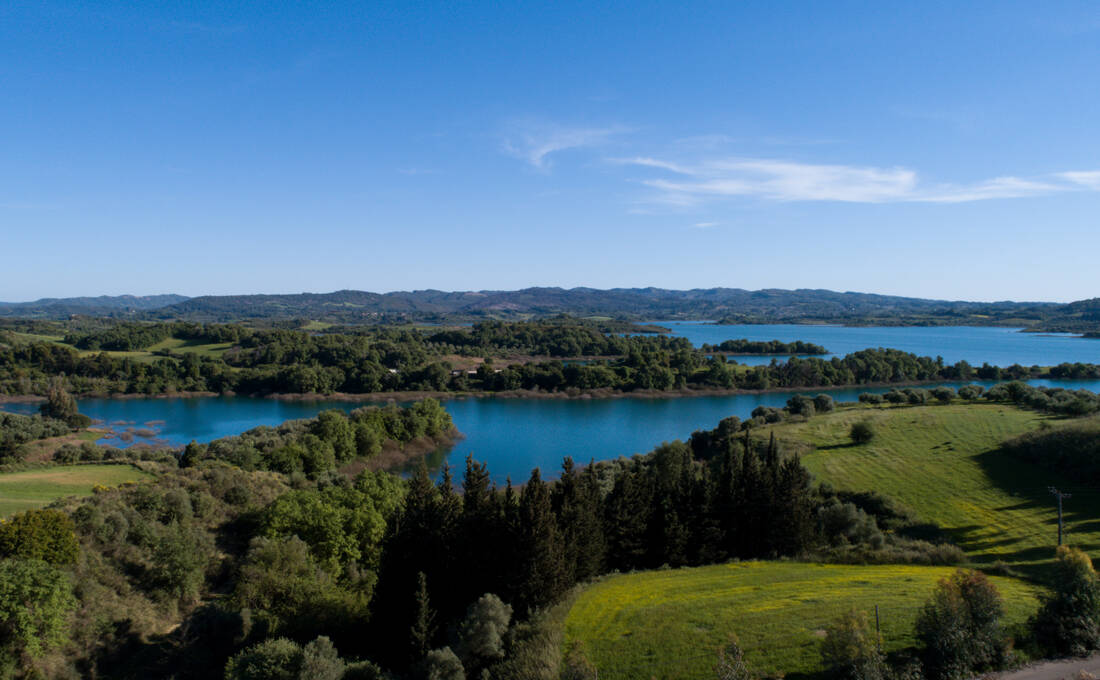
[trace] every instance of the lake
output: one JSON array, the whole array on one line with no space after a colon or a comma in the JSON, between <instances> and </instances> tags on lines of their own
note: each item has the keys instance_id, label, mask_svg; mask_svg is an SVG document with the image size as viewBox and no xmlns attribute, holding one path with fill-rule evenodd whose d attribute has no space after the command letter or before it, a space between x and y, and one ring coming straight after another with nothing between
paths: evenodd
<instances>
[{"instance_id":1,"label":"lake","mask_svg":"<svg viewBox=\"0 0 1100 680\"><path fill-rule=\"evenodd\" d=\"M884 347L902 350L922 356L942 356L949 365L964 359L976 367L985 362L1003 367L1018 363L1025 366L1038 365L1054 365L1065 362L1100 363L1100 339L1091 339L1072 334L1024 333L1015 328L950 326L944 327L853 327L818 325L716 325L698 321L653 321L652 323L670 328L674 336L686 337L696 346L706 343L715 345L730 339L805 341L821 345L832 353L824 358L842 356L861 349ZM750 365L768 364L772 356L735 356L738 362Z\"/></svg>"},{"instance_id":2,"label":"lake","mask_svg":"<svg viewBox=\"0 0 1100 680\"><path fill-rule=\"evenodd\" d=\"M532 468L539 466L547 477L556 477L563 457L569 455L582 462L648 452L663 441L684 439L697 429L713 429L722 418L733 415L745 418L759 405L782 407L794 392L666 398L553 399L469 398L442 402L465 437L450 452L438 451L428 459L435 466L445 461L460 468L467 453L488 463L494 480L502 483L508 475L516 482L527 479ZM192 440L202 442L239 433L260 425L276 425L290 419L308 418L327 408L353 409L361 404L338 401L291 401L237 396L196 398L80 399L79 410L121 434L128 431L134 442L150 442L181 446ZM862 392L884 392L889 388L806 389L805 394L828 393L838 401L855 401ZM1031 383L1100 391L1100 381L1038 381ZM4 410L34 413L35 404L5 404ZM129 445L116 436L101 441L118 447Z\"/></svg>"}]
</instances>

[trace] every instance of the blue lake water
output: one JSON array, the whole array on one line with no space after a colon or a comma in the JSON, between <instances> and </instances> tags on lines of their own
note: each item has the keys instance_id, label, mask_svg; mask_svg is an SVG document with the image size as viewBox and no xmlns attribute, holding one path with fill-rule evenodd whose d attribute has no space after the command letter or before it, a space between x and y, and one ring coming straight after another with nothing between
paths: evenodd
<instances>
[{"instance_id":1,"label":"blue lake water","mask_svg":"<svg viewBox=\"0 0 1100 680\"><path fill-rule=\"evenodd\" d=\"M443 402L464 437L450 452L439 452L431 458L436 465L445 461L458 467L468 453L487 462L496 481L526 479L533 467L540 467L547 476L555 476L564 455L582 462L647 452L663 441L686 438L693 430L714 428L720 419L732 415L746 418L757 405L783 406L792 393L771 393L680 398L534 399L468 398ZM962 327L862 327L770 325L715 326L701 322L658 322L698 345L732 339L802 341L815 342L840 355L869 347L891 347L929 356L942 356L949 364L964 359L977 366L984 362L999 365L1050 365L1065 362L1100 363L1100 341L1075 336L1020 333L1013 329ZM109 426L119 435L102 441L119 447L139 441L181 446L192 440L204 442L264 425L276 425L290 419L308 418L329 407L349 410L362 404L339 401L286 401L238 396L202 398L80 399L80 411ZM886 389L849 388L829 390L807 390L806 394L829 393L838 401L854 401L861 392ZM1100 391L1100 380L1083 381L1030 381L1038 385L1055 385ZM1 409L29 413L37 410L34 404L6 404ZM737 357L745 363L768 363L772 357Z\"/></svg>"},{"instance_id":2,"label":"blue lake water","mask_svg":"<svg viewBox=\"0 0 1100 680\"><path fill-rule=\"evenodd\" d=\"M696 429L711 429L723 418L733 415L745 418L759 405L782 407L793 392L670 398L544 399L472 398L451 400L443 402L464 437L451 451L440 451L429 460L460 467L467 453L488 463L495 481L526 479L533 467L540 467L546 477L556 477L563 457L569 455L579 461L598 460L647 452L663 441L686 438ZM197 398L79 399L79 409L84 413L136 442L161 443L179 447L192 440L203 442L241 432L260 425L276 425L290 419L311 417L323 409L334 408L349 410L361 404L339 401L290 401L236 396ZM846 388L826 390L806 390L805 394L829 393L838 401L855 401L863 391L885 392L888 388ZM1100 380L1084 381L1031 381L1035 384L1100 391ZM33 414L37 406L32 404L5 404L3 409ZM113 436L102 443L120 446L130 443Z\"/></svg>"},{"instance_id":3,"label":"blue lake water","mask_svg":"<svg viewBox=\"0 0 1100 680\"><path fill-rule=\"evenodd\" d=\"M887 347L914 353L920 356L942 356L948 364L963 360L977 366L985 362L998 366L1021 365L1054 365L1065 362L1100 363L1100 339L1091 339L1071 334L1024 333L1014 328L974 327L856 327L809 325L717 325L701 322L654 321L653 323L672 329L673 335L688 338L694 345L717 344L730 339L805 341L821 345L832 353L824 358L844 355L867 348ZM736 356L738 362L750 365L768 364L772 357Z\"/></svg>"}]
</instances>

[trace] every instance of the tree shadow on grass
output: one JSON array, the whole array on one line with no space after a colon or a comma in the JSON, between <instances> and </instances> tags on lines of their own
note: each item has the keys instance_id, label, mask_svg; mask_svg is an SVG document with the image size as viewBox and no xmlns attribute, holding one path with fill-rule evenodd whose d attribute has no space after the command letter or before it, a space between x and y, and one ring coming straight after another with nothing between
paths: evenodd
<instances>
[{"instance_id":1,"label":"tree shadow on grass","mask_svg":"<svg viewBox=\"0 0 1100 680\"><path fill-rule=\"evenodd\" d=\"M996 510L1024 510L1036 508L1055 509L1056 502L1049 489L1052 486L1060 488L1073 488L1075 484L1060 475L1032 464L1020 461L1001 449L997 449L976 456L975 459L990 482L1001 490L1018 498L1018 502ZM1100 496L1091 495L1087 498L1082 498L1077 511L1083 513L1089 518L1100 518Z\"/></svg>"},{"instance_id":2,"label":"tree shadow on grass","mask_svg":"<svg viewBox=\"0 0 1100 680\"><path fill-rule=\"evenodd\" d=\"M815 447L815 450L820 451L844 450L859 447L858 443L848 441L850 442L826 445L819 445ZM792 675L786 677L791 678L796 677Z\"/></svg>"}]
</instances>

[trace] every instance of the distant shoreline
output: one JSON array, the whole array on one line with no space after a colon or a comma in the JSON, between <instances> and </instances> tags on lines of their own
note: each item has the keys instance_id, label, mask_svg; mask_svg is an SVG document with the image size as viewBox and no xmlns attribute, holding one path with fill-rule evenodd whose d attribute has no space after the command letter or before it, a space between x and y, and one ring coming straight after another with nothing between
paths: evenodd
<instances>
[{"instance_id":1,"label":"distant shoreline","mask_svg":"<svg viewBox=\"0 0 1100 680\"><path fill-rule=\"evenodd\" d=\"M333 402L374 402L385 403L408 402L431 398L442 401L473 399L521 399L536 400L559 399L565 400L685 398L775 394L852 389L876 389L892 387L898 388L944 384L990 382L982 379L966 380L937 380L869 383L823 386L780 387L764 389L716 388L707 389L683 388L668 390L636 390L627 392L613 389L596 389L579 391L545 392L536 390L478 391L447 392L443 391L399 391L364 393L291 393L247 394L208 392L181 392L157 394L76 394L77 399L110 399L115 400L208 398L226 396L238 396L294 402L326 401ZM44 401L45 397L38 395L0 395L0 403L35 403ZM1006 379L996 382L1011 382Z\"/></svg>"}]
</instances>

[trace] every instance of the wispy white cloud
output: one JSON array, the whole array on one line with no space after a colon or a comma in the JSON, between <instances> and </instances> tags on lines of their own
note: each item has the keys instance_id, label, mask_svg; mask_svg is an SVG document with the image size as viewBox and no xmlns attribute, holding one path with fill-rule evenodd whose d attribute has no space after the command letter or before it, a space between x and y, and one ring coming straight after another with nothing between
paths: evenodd
<instances>
[{"instance_id":1,"label":"wispy white cloud","mask_svg":"<svg viewBox=\"0 0 1100 680\"><path fill-rule=\"evenodd\" d=\"M1095 190L1100 190L1100 171L1069 171L1058 173L1060 177L1073 183Z\"/></svg>"},{"instance_id":2,"label":"wispy white cloud","mask_svg":"<svg viewBox=\"0 0 1100 680\"><path fill-rule=\"evenodd\" d=\"M921 181L916 171L902 167L880 167L822 164L759 158L734 158L716 159L694 164L687 164L650 157L636 157L625 159L611 159L612 162L663 171L675 176L640 180L644 184L656 190L655 201L677 205L693 205L712 200L737 197L752 197L777 201L825 201L859 203L889 203L902 202L957 203L985 200L1037 196L1084 188L1100 189L1100 172L1063 173L1044 179L1031 179L1009 176L998 177L969 184L949 184L927 185Z\"/></svg>"},{"instance_id":3,"label":"wispy white cloud","mask_svg":"<svg viewBox=\"0 0 1100 680\"><path fill-rule=\"evenodd\" d=\"M620 126L602 127L568 127L550 123L526 123L512 125L506 134L503 145L506 153L525 161L537 169L547 169L550 164L549 155L566 150L600 146L608 142L612 137L630 132L630 128Z\"/></svg>"},{"instance_id":4,"label":"wispy white cloud","mask_svg":"<svg viewBox=\"0 0 1100 680\"><path fill-rule=\"evenodd\" d=\"M1072 189L1065 185L1042 181L1030 180L1009 176L995 178L970 185L948 185L914 196L911 200L938 203L958 203L993 199L1018 198L1046 195Z\"/></svg>"},{"instance_id":5,"label":"wispy white cloud","mask_svg":"<svg viewBox=\"0 0 1100 680\"><path fill-rule=\"evenodd\" d=\"M715 227L719 225L719 222L707 221L705 222L698 222L692 225L693 227L701 229L707 229Z\"/></svg>"}]
</instances>

